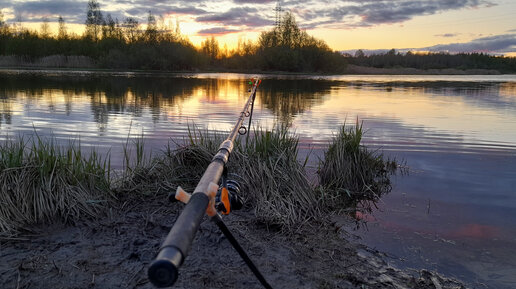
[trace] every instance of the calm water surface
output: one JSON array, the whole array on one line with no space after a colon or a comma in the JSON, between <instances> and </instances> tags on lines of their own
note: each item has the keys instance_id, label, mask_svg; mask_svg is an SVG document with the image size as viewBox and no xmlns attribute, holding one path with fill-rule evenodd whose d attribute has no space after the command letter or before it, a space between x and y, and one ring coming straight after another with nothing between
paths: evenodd
<instances>
[{"instance_id":1,"label":"calm water surface","mask_svg":"<svg viewBox=\"0 0 516 289\"><path fill-rule=\"evenodd\" d=\"M366 128L365 144L383 151L386 155L404 160L409 168L409 175L396 177L394 190L379 204L379 210L369 217L368 231L357 231L364 243L389 253L389 261L401 267L429 268L464 280L476 288L516 288L516 131L516 76L342 76L324 77L302 76L265 76L258 92L253 122L264 128L271 128L277 123L284 123L293 127L300 138L303 149L315 149L313 165L332 135L343 122L353 123L358 116ZM248 95L246 80L252 76L236 74L151 74L117 73L1 71L0 76L0 140L23 134L52 135L64 143L78 137L83 147L94 147L101 151L110 153L115 166L120 166L122 146L128 136L144 134L147 148L156 151L162 149L171 138L179 142L185 136L188 125L224 131L230 129Z\"/></svg>"}]
</instances>

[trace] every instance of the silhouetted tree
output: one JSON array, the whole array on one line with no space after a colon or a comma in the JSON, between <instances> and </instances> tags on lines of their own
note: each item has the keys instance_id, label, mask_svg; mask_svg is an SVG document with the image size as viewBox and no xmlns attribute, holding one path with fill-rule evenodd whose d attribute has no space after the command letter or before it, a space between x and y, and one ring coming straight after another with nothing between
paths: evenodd
<instances>
[{"instance_id":1,"label":"silhouetted tree","mask_svg":"<svg viewBox=\"0 0 516 289\"><path fill-rule=\"evenodd\" d=\"M153 15L151 11L148 12L147 23L147 27L145 33L145 40L150 43L156 43L158 38L158 36L157 25L155 16Z\"/></svg>"},{"instance_id":2,"label":"silhouetted tree","mask_svg":"<svg viewBox=\"0 0 516 289\"><path fill-rule=\"evenodd\" d=\"M139 35L138 34L138 30L139 24L137 20L133 18L129 17L124 21L123 25L123 28L126 40L130 43L133 43L137 41Z\"/></svg>"},{"instance_id":3,"label":"silhouetted tree","mask_svg":"<svg viewBox=\"0 0 516 289\"><path fill-rule=\"evenodd\" d=\"M201 43L201 50L203 53L207 55L210 60L210 64L214 64L217 59L219 58L220 50L218 41L213 37L215 36L211 36L211 37L207 39Z\"/></svg>"},{"instance_id":4,"label":"silhouetted tree","mask_svg":"<svg viewBox=\"0 0 516 289\"><path fill-rule=\"evenodd\" d=\"M0 9L0 27L3 27L5 25L4 16L2 12L1 11Z\"/></svg>"},{"instance_id":5,"label":"silhouetted tree","mask_svg":"<svg viewBox=\"0 0 516 289\"><path fill-rule=\"evenodd\" d=\"M40 36L43 38L49 38L50 36L50 29L47 16L46 18L45 16L42 21L42 23L40 27Z\"/></svg>"},{"instance_id":6,"label":"silhouetted tree","mask_svg":"<svg viewBox=\"0 0 516 289\"><path fill-rule=\"evenodd\" d=\"M89 0L88 4L87 17L85 24L86 24L86 34L85 36L90 38L97 42L99 38L101 31L101 27L103 23L103 18L102 13L100 9L100 4L95 0Z\"/></svg>"},{"instance_id":7,"label":"silhouetted tree","mask_svg":"<svg viewBox=\"0 0 516 289\"><path fill-rule=\"evenodd\" d=\"M355 56L357 58L365 57L365 54L362 49L358 49L355 53L354 57Z\"/></svg>"},{"instance_id":8,"label":"silhouetted tree","mask_svg":"<svg viewBox=\"0 0 516 289\"><path fill-rule=\"evenodd\" d=\"M59 16L58 21L58 31L57 38L60 40L66 39L67 37L67 30L66 26L65 21L62 16Z\"/></svg>"},{"instance_id":9,"label":"silhouetted tree","mask_svg":"<svg viewBox=\"0 0 516 289\"><path fill-rule=\"evenodd\" d=\"M9 26L5 23L4 18L4 16L2 12L0 10L0 35L7 35L9 32Z\"/></svg>"},{"instance_id":10,"label":"silhouetted tree","mask_svg":"<svg viewBox=\"0 0 516 289\"><path fill-rule=\"evenodd\" d=\"M268 70L303 71L336 71L345 69L345 58L340 54L332 51L324 41L314 38L299 28L292 13L288 12L283 17L280 26L273 29L273 30L261 33L256 50L257 60L261 69Z\"/></svg>"},{"instance_id":11,"label":"silhouetted tree","mask_svg":"<svg viewBox=\"0 0 516 289\"><path fill-rule=\"evenodd\" d=\"M117 38L116 24L111 15L111 14L108 13L103 21L102 26L102 38Z\"/></svg>"}]
</instances>

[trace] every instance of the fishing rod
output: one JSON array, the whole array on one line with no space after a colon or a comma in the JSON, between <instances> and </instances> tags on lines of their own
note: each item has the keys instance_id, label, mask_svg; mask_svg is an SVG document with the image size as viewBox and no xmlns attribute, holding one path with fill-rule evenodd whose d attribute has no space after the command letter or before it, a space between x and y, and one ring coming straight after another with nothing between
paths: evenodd
<instances>
[{"instance_id":1,"label":"fishing rod","mask_svg":"<svg viewBox=\"0 0 516 289\"><path fill-rule=\"evenodd\" d=\"M231 181L227 181L228 171L226 165L234 146L234 142L237 136L249 133L250 125L246 128L243 123L246 116L251 119L257 87L262 81L258 79L252 79L249 83L253 87L249 90L250 95L242 110L238 119L226 140L222 142L218 150L202 176L195 189L191 195L178 186L174 198L186 204L162 245L156 258L151 264L148 270L148 279L157 287L168 287L173 285L178 277L178 269L183 263L189 252L194 238L205 213L209 216L211 220L215 223L264 287L268 289L272 289L263 276L237 241L224 223L219 212L223 214L229 214L232 208L237 209L242 207L242 202L237 193L238 189L232 187ZM222 186L217 185L222 177Z\"/></svg>"}]
</instances>

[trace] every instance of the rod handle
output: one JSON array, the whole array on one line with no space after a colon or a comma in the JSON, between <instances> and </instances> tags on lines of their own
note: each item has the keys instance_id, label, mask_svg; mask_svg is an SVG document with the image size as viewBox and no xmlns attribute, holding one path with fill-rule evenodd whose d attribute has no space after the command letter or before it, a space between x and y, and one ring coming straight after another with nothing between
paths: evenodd
<instances>
[{"instance_id":1,"label":"rod handle","mask_svg":"<svg viewBox=\"0 0 516 289\"><path fill-rule=\"evenodd\" d=\"M148 279L157 287L168 287L173 285L177 279L179 269L190 250L193 240L208 206L210 199L205 193L194 193L167 236L161 247L158 255L151 265L148 270Z\"/></svg>"},{"instance_id":2,"label":"rod handle","mask_svg":"<svg viewBox=\"0 0 516 289\"><path fill-rule=\"evenodd\" d=\"M178 270L184 258L181 252L177 248L173 247L166 247L161 250L157 258L152 263L148 270L148 277L152 284L158 288L169 287L173 285L176 281L178 277Z\"/></svg>"}]
</instances>

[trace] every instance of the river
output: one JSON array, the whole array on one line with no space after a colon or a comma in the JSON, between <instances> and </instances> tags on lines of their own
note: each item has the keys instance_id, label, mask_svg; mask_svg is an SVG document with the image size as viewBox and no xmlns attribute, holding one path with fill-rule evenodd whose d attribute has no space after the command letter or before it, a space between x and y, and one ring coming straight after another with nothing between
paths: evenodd
<instances>
[{"instance_id":1,"label":"river","mask_svg":"<svg viewBox=\"0 0 516 289\"><path fill-rule=\"evenodd\" d=\"M288 124L299 137L303 152L313 150L311 166L315 168L318 157L340 125L362 122L366 132L363 143L407 164L408 175L396 176L394 188L378 205L379 209L367 218L367 228L354 231L364 243L387 253L389 261L399 267L428 268L465 281L475 288L516 288L516 139L516 76L316 76L260 75L263 81L258 90L253 122L257 126L270 130L276 124ZM160 151L171 139L180 143L190 126L225 131L230 128L248 96L248 79L253 75L233 74L161 74L72 71L49 71L3 70L0 74L0 141L22 135L52 136L64 143L78 138L83 148L94 147L101 152L110 154L114 168L121 167L122 147L128 136L144 135L147 151Z\"/></svg>"}]
</instances>

